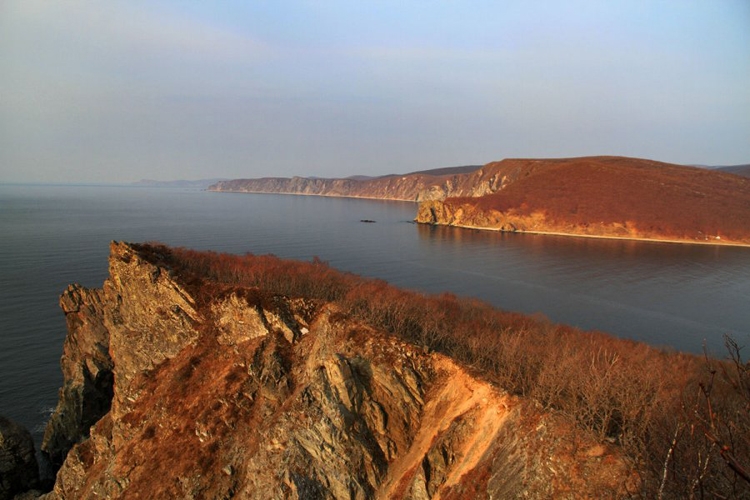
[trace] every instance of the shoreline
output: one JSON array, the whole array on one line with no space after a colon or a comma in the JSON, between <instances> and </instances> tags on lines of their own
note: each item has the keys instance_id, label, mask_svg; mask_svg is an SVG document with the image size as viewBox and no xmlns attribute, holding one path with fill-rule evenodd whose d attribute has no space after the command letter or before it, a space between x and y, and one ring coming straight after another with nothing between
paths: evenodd
<instances>
[{"instance_id":1,"label":"shoreline","mask_svg":"<svg viewBox=\"0 0 750 500\"><path fill-rule=\"evenodd\" d=\"M387 201L394 201L418 204L421 201L401 198L389 198L370 196L344 195L311 193L285 192L252 191L222 190L206 189L207 192L241 194L258 194L277 195L300 196L310 196L336 198L362 199L366 200Z\"/></svg>"},{"instance_id":2,"label":"shoreline","mask_svg":"<svg viewBox=\"0 0 750 500\"><path fill-rule=\"evenodd\" d=\"M718 240L708 241L648 238L625 236L613 236L547 231L536 231L522 230L508 231L497 228L454 224L440 224L425 222L418 222L415 217L414 222L420 224L486 231L502 232L512 234L533 234L547 236L555 236L579 238L636 241L641 242L692 245L716 246L750 248L750 243L728 242ZM389 198L365 196L307 193L284 192L218 190L206 189L206 191L218 193L253 194L287 195L292 196L309 196L386 201L394 201L418 204L422 201L409 200L401 198Z\"/></svg>"},{"instance_id":3,"label":"shoreline","mask_svg":"<svg viewBox=\"0 0 750 500\"><path fill-rule=\"evenodd\" d=\"M670 239L664 239L622 236L611 236L587 234L557 232L553 231L536 231L520 230L508 231L497 228L454 224L440 224L414 221L418 224L422 224L434 226L452 227L472 230L501 232L511 234L531 234L535 235L598 239L635 241L653 243L662 243L692 245L715 246L735 247L750 248L750 243L715 241L701 241Z\"/></svg>"}]
</instances>

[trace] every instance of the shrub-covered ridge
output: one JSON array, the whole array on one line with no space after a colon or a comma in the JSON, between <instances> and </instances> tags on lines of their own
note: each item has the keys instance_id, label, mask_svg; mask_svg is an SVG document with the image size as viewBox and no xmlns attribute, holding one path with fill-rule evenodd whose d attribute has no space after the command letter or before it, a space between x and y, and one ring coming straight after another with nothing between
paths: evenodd
<instances>
[{"instance_id":1,"label":"shrub-covered ridge","mask_svg":"<svg viewBox=\"0 0 750 500\"><path fill-rule=\"evenodd\" d=\"M750 479L747 468L750 463L750 371L741 357L741 348L728 338L730 359L723 361L656 349L641 343L617 339L603 333L586 332L533 317L497 310L482 302L446 294L431 296L398 289L380 280L372 280L336 271L317 259L312 262L286 261L272 256L232 255L147 244L134 246L147 260L166 268L190 288L195 296L208 301L213 286L257 287L268 292L336 303L353 318L383 329L408 342L449 355L486 380L513 393L535 399L545 408L556 411L603 440L618 444L639 473L642 489L633 496L672 498L700 497L743 498L750 495Z\"/></svg>"}]
</instances>

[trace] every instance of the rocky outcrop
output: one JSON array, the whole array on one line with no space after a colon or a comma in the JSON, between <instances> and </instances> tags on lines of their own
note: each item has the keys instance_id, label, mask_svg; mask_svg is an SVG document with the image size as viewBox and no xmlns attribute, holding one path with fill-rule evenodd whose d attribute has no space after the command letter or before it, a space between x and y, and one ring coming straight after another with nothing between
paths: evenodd
<instances>
[{"instance_id":1,"label":"rocky outcrop","mask_svg":"<svg viewBox=\"0 0 750 500\"><path fill-rule=\"evenodd\" d=\"M0 500L7 500L38 486L39 478L39 470L35 455L33 440L29 431L4 417L0 416Z\"/></svg>"},{"instance_id":2,"label":"rocky outcrop","mask_svg":"<svg viewBox=\"0 0 750 500\"><path fill-rule=\"evenodd\" d=\"M591 157L554 160L507 160L486 166L482 170L499 169L498 172L514 172L499 189L485 195L452 197L422 201L419 206L416 221L422 223L515 232L533 232L596 237L642 239L696 243L750 245L750 182L745 178L720 172L644 160L616 157Z\"/></svg>"},{"instance_id":3,"label":"rocky outcrop","mask_svg":"<svg viewBox=\"0 0 750 500\"><path fill-rule=\"evenodd\" d=\"M109 352L109 332L104 324L105 312L103 292L99 290L89 290L76 285L70 285L61 296L60 305L65 315L68 330L61 359L64 384L60 390L58 404L46 427L41 449L55 470L60 467L71 447L88 436L89 428L109 411L113 387L113 367Z\"/></svg>"},{"instance_id":4,"label":"rocky outcrop","mask_svg":"<svg viewBox=\"0 0 750 500\"><path fill-rule=\"evenodd\" d=\"M176 283L167 277L162 268L145 262L126 244L113 244L110 259L110 277L101 289L92 290L76 285L70 285L61 296L60 305L65 314L68 330L61 360L64 382L60 392L58 405L46 427L42 447L55 469L61 465L71 447L88 436L90 427L111 410L119 417L119 409L125 403L122 389L113 403L114 389L113 380L117 377L119 387L124 390L135 375L154 366L180 349L184 343L195 338L198 334L190 327L197 315L189 299Z\"/></svg>"},{"instance_id":5,"label":"rocky outcrop","mask_svg":"<svg viewBox=\"0 0 750 500\"><path fill-rule=\"evenodd\" d=\"M370 326L353 320L336 304L272 294L264 291L189 279L139 247L114 242L111 249L110 276L101 291L70 287L61 301L71 328L65 354L66 386L75 387L108 369L114 376L110 409L87 431L82 433L67 455L48 498L515 498L612 498L624 496L630 470L615 451L576 430L572 425L475 377L447 357L412 346ZM60 431L66 442L73 440L65 426L52 424L44 441L55 442ZM80 391L61 391L61 406L79 408L62 401L72 393L76 402ZM89 331L93 339L80 338ZM76 358L81 368L72 369Z\"/></svg>"},{"instance_id":6,"label":"rocky outcrop","mask_svg":"<svg viewBox=\"0 0 750 500\"><path fill-rule=\"evenodd\" d=\"M481 209L471 202L459 203L453 203L446 201L435 200L420 203L415 221L419 223L496 230L507 232L546 232L559 231L563 229L548 223L543 213L539 212L527 215L520 214L512 210L506 211L492 209L486 210Z\"/></svg>"}]
</instances>

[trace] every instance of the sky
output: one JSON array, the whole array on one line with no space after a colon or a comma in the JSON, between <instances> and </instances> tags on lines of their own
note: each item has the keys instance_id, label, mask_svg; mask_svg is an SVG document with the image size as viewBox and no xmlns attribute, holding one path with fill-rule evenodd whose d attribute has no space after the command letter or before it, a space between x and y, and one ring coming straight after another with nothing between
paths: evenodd
<instances>
[{"instance_id":1,"label":"sky","mask_svg":"<svg viewBox=\"0 0 750 500\"><path fill-rule=\"evenodd\" d=\"M750 0L469 1L328 1L0 0L0 182L131 182L146 178L159 180L285 176L339 177L396 173L522 157L538 158L598 155L623 155L683 164L728 165L750 163Z\"/></svg>"}]
</instances>

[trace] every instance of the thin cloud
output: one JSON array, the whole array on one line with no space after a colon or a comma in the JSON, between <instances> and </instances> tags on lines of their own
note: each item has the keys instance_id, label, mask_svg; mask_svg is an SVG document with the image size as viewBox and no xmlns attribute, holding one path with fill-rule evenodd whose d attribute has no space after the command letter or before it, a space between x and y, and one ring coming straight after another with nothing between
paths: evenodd
<instances>
[{"instance_id":1,"label":"thin cloud","mask_svg":"<svg viewBox=\"0 0 750 500\"><path fill-rule=\"evenodd\" d=\"M26 0L7 3L4 9L2 26L5 40L21 42L23 50L35 47L68 51L79 51L83 54L107 51L115 58L118 52L141 54L180 54L184 57L209 59L248 59L265 57L271 53L270 47L261 41L221 26L185 16L177 12L143 3L116 1L101 2L84 0L69 2L50 2L42 0Z\"/></svg>"},{"instance_id":2,"label":"thin cloud","mask_svg":"<svg viewBox=\"0 0 750 500\"><path fill-rule=\"evenodd\" d=\"M165 179L208 169L228 177L303 174L327 176L404 171L449 164L479 163L509 156L578 156L591 153L623 154L676 162L726 164L747 162L750 95L745 89L750 71L747 54L747 8L727 2L720 6L650 2L479 2L475 3L319 2L199 2L124 0L93 1L0 0L0 180L121 179L147 177L158 164Z\"/></svg>"}]
</instances>

